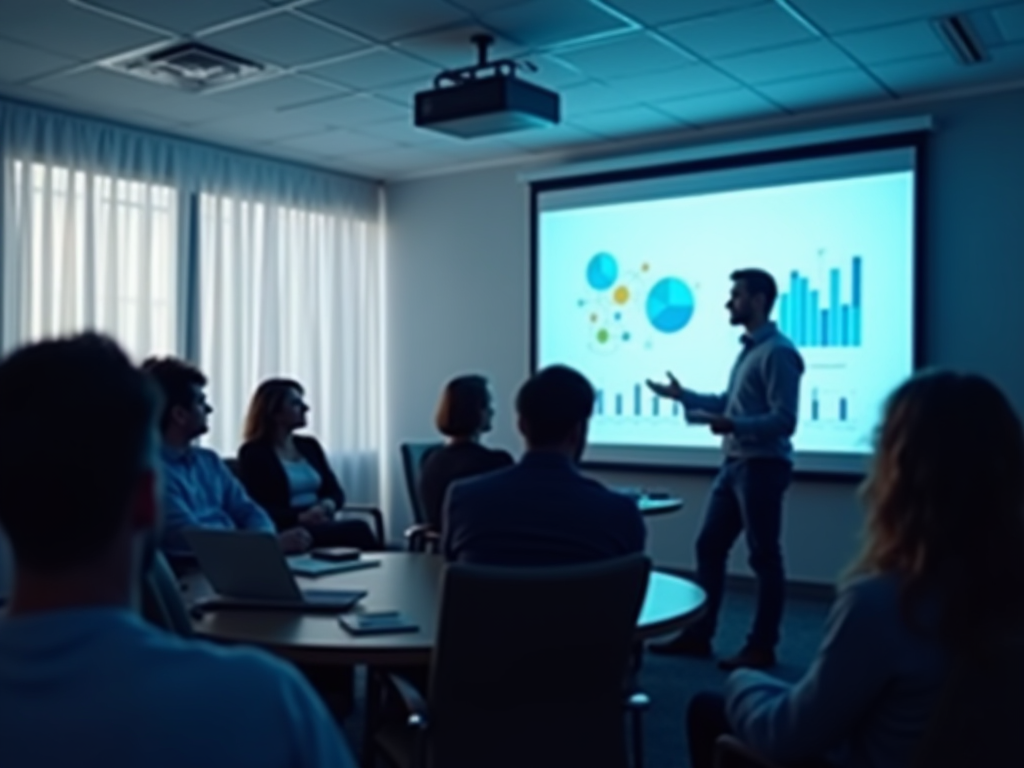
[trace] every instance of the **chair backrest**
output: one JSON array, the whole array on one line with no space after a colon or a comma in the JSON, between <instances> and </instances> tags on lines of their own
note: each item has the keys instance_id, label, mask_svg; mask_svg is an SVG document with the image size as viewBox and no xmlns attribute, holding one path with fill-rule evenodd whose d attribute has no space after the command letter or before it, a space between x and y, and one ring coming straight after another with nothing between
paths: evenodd
<instances>
[{"instance_id":1,"label":"chair backrest","mask_svg":"<svg viewBox=\"0 0 1024 768\"><path fill-rule=\"evenodd\" d=\"M148 621L172 633L187 637L193 634L192 624L182 598L178 581L168 562L162 553L156 552L148 572L144 575L142 593L142 614Z\"/></svg>"},{"instance_id":2,"label":"chair backrest","mask_svg":"<svg viewBox=\"0 0 1024 768\"><path fill-rule=\"evenodd\" d=\"M430 716L429 765L447 768L522 768L548 768L583 764L591 768L622 768L628 764L625 704L630 655L650 572L650 560L641 554L587 565L550 568L503 568L453 564L445 572L435 653L432 662L429 701Z\"/></svg>"},{"instance_id":3,"label":"chair backrest","mask_svg":"<svg viewBox=\"0 0 1024 768\"><path fill-rule=\"evenodd\" d=\"M436 448L441 447L441 443L435 442L431 443L401 443L400 449L404 475L411 508L415 524L422 524L427 522L425 509L419 489L421 469L424 460L427 454Z\"/></svg>"},{"instance_id":4,"label":"chair backrest","mask_svg":"<svg viewBox=\"0 0 1024 768\"><path fill-rule=\"evenodd\" d=\"M1024 686L1024 636L1015 636L994 644L991 648L955 665L944 689L938 700L920 749L914 760L914 768L962 768L966 766L989 766L1003 768L1024 768L1024 740L1018 731L1021 722L1020 696Z\"/></svg>"}]
</instances>

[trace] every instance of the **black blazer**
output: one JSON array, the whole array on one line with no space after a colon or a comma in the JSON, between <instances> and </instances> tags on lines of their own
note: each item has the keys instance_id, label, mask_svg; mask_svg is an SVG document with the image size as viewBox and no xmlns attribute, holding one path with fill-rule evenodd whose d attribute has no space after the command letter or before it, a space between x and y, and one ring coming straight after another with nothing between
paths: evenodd
<instances>
[{"instance_id":1,"label":"black blazer","mask_svg":"<svg viewBox=\"0 0 1024 768\"><path fill-rule=\"evenodd\" d=\"M269 513L280 531L297 525L297 515L304 510L292 508L290 504L291 495L287 475L271 441L251 441L242 445L238 454L240 479L249 495ZM321 476L321 484L317 493L318 499L332 499L339 510L345 505L345 493L329 465L322 447L315 438L295 435L294 440L296 449Z\"/></svg>"},{"instance_id":2,"label":"black blazer","mask_svg":"<svg viewBox=\"0 0 1024 768\"><path fill-rule=\"evenodd\" d=\"M427 453L422 460L419 481L419 490L428 523L436 530L441 530L444 503L449 486L459 480L494 471L515 464L512 456L504 450L490 449L475 442L463 442L436 448Z\"/></svg>"}]
</instances>

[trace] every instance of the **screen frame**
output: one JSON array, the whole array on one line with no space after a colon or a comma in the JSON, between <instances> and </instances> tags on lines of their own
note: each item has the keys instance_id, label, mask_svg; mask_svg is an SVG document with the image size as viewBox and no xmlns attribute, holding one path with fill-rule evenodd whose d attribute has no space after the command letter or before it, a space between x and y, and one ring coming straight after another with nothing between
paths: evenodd
<instances>
[{"instance_id":1,"label":"screen frame","mask_svg":"<svg viewBox=\"0 0 1024 768\"><path fill-rule=\"evenodd\" d=\"M651 179L660 177L728 170L747 167L899 149L914 150L914 219L912 226L914 241L912 257L914 297L913 301L912 370L917 371L924 366L926 294L925 290L927 213L926 198L928 167L928 131L914 130L885 135L712 157L544 179L530 182L528 207L530 220L529 245L529 372L531 376L538 371L538 322L539 196L546 192ZM618 460L614 461L584 459L580 464L587 470L711 475L718 472L718 466L693 463L668 464ZM847 470L802 468L797 461L794 476L821 481L830 480L848 482L864 477L867 465L865 460L864 468Z\"/></svg>"}]
</instances>

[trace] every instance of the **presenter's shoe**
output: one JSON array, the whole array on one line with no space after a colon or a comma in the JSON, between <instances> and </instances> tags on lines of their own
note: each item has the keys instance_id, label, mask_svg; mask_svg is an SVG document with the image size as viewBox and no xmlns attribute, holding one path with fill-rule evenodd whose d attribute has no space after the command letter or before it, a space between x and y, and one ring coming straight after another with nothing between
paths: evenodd
<instances>
[{"instance_id":1,"label":"presenter's shoe","mask_svg":"<svg viewBox=\"0 0 1024 768\"><path fill-rule=\"evenodd\" d=\"M669 641L649 644L648 648L653 654L664 655L686 656L697 658L711 658L713 654L710 641L691 638L681 634Z\"/></svg>"},{"instance_id":2,"label":"presenter's shoe","mask_svg":"<svg viewBox=\"0 0 1024 768\"><path fill-rule=\"evenodd\" d=\"M747 646L734 656L720 659L718 663L719 668L728 671L744 668L759 669L770 669L776 665L776 657L774 651L770 649L763 649Z\"/></svg>"}]
</instances>

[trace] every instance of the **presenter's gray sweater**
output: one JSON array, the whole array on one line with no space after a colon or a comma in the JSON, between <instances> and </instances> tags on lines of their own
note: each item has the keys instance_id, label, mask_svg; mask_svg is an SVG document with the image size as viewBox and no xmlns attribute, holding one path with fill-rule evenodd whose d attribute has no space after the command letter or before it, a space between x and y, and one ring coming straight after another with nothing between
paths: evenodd
<instances>
[{"instance_id":1,"label":"presenter's gray sweater","mask_svg":"<svg viewBox=\"0 0 1024 768\"><path fill-rule=\"evenodd\" d=\"M779 331L774 323L769 322L750 334L744 334L741 340L743 348L732 370L727 391L723 394L702 394L683 389L682 402L687 412L698 410L724 415L733 421L735 430L723 438L723 448L727 457L740 459L761 457L790 459L792 452L791 437L797 425L800 380L804 371L804 362L792 342Z\"/></svg>"}]
</instances>

